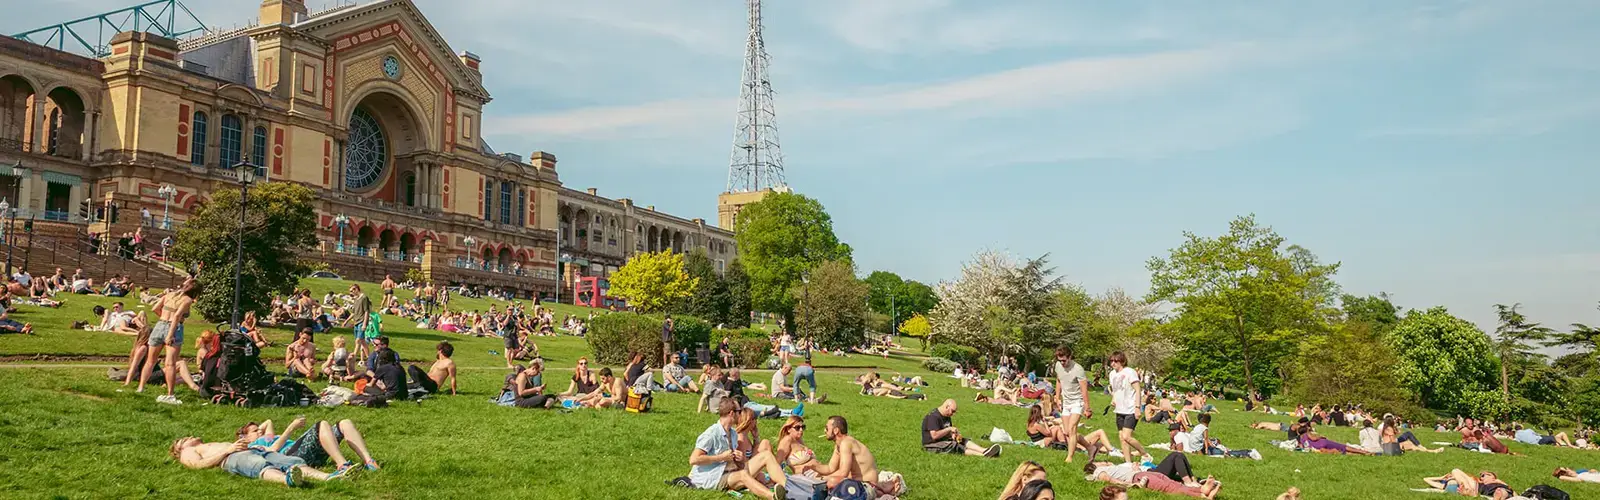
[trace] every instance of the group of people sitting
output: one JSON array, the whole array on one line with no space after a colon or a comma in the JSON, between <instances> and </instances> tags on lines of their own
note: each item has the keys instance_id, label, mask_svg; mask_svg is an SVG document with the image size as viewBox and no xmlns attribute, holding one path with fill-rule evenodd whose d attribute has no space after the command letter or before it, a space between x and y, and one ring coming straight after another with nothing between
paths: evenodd
<instances>
[{"instance_id":1,"label":"group of people sitting","mask_svg":"<svg viewBox=\"0 0 1600 500\"><path fill-rule=\"evenodd\" d=\"M744 491L766 500L793 498L787 488L804 488L800 495L810 499L817 492L830 492L832 496L858 495L849 498L896 498L907 490L904 480L899 474L880 470L872 452L866 445L849 434L849 425L844 416L830 416L825 423L824 437L834 444L834 455L824 463L803 441L807 425L802 416L790 416L780 429L777 443L761 439L756 431L756 411L741 406L730 397L718 401L714 408L719 418L697 437L689 458L690 470L688 475L668 482L678 486L717 491Z\"/></svg>"}]
</instances>

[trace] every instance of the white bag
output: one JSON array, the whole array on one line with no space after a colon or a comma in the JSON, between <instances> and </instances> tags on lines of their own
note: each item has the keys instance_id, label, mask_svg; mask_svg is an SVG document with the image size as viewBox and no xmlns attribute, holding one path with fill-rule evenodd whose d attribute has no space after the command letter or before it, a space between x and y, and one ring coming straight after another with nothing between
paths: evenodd
<instances>
[{"instance_id":1,"label":"white bag","mask_svg":"<svg viewBox=\"0 0 1600 500\"><path fill-rule=\"evenodd\" d=\"M1003 443L1009 443L1013 442L1012 436L1006 431L997 427L992 429L991 433L988 440L992 442Z\"/></svg>"}]
</instances>

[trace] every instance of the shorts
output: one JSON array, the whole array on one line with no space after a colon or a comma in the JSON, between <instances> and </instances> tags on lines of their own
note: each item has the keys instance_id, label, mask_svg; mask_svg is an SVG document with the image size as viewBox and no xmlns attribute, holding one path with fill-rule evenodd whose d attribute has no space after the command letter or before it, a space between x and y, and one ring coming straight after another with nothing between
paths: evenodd
<instances>
[{"instance_id":1,"label":"shorts","mask_svg":"<svg viewBox=\"0 0 1600 500\"><path fill-rule=\"evenodd\" d=\"M382 291L384 291L384 295L387 296L392 296L394 293L393 289L386 289Z\"/></svg>"},{"instance_id":2,"label":"shorts","mask_svg":"<svg viewBox=\"0 0 1600 500\"><path fill-rule=\"evenodd\" d=\"M1116 426L1120 431L1121 429L1134 430L1138 421L1137 415L1133 414L1121 414L1119 413L1115 415Z\"/></svg>"},{"instance_id":3,"label":"shorts","mask_svg":"<svg viewBox=\"0 0 1600 500\"><path fill-rule=\"evenodd\" d=\"M233 474L252 479L258 479L265 470L270 468L285 472L294 467L306 465L305 461L299 458L258 449L247 449L227 456L221 465L223 469Z\"/></svg>"},{"instance_id":4,"label":"shorts","mask_svg":"<svg viewBox=\"0 0 1600 500\"><path fill-rule=\"evenodd\" d=\"M1538 441L1537 445L1553 445L1557 443L1554 437L1549 435L1541 435Z\"/></svg>"},{"instance_id":5,"label":"shorts","mask_svg":"<svg viewBox=\"0 0 1600 500\"><path fill-rule=\"evenodd\" d=\"M326 422L321 422L306 429L296 441L293 446L283 452L284 454L301 460L307 465L318 468L326 466L330 457L321 444L318 433L318 427ZM329 424L336 443L342 443L344 439L341 429L337 425Z\"/></svg>"},{"instance_id":6,"label":"shorts","mask_svg":"<svg viewBox=\"0 0 1600 500\"><path fill-rule=\"evenodd\" d=\"M158 321L152 329L146 345L153 347L164 345L181 346L183 341L184 324L179 324L174 327L169 321Z\"/></svg>"},{"instance_id":7,"label":"shorts","mask_svg":"<svg viewBox=\"0 0 1600 500\"><path fill-rule=\"evenodd\" d=\"M506 334L502 332L504 336L504 346L508 351L517 349L520 347L518 338L516 334Z\"/></svg>"},{"instance_id":8,"label":"shorts","mask_svg":"<svg viewBox=\"0 0 1600 500\"><path fill-rule=\"evenodd\" d=\"M1082 400L1078 401L1070 401L1064 402L1061 411L1061 415L1064 417L1070 415L1079 415L1084 414L1085 406Z\"/></svg>"},{"instance_id":9,"label":"shorts","mask_svg":"<svg viewBox=\"0 0 1600 500\"><path fill-rule=\"evenodd\" d=\"M1459 490L1460 484L1455 482L1448 482L1445 486L1445 491L1448 493L1457 493Z\"/></svg>"},{"instance_id":10,"label":"shorts","mask_svg":"<svg viewBox=\"0 0 1600 500\"><path fill-rule=\"evenodd\" d=\"M959 441L950 440L946 441L939 441L932 443L924 444L925 451L937 453L962 454L965 453L965 440Z\"/></svg>"},{"instance_id":11,"label":"shorts","mask_svg":"<svg viewBox=\"0 0 1600 500\"><path fill-rule=\"evenodd\" d=\"M784 353L793 352L793 347L791 346L780 346L780 352L786 352Z\"/></svg>"}]
</instances>

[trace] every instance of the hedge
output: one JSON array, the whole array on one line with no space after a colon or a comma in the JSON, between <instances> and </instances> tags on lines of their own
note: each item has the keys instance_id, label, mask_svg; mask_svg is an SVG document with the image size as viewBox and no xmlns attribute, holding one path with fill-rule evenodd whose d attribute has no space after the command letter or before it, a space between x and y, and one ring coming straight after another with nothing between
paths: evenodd
<instances>
[{"instance_id":1,"label":"hedge","mask_svg":"<svg viewBox=\"0 0 1600 500\"><path fill-rule=\"evenodd\" d=\"M953 373L958 366L958 364L948 359L937 357L931 357L923 361L922 366L926 369L935 372L948 374Z\"/></svg>"},{"instance_id":2,"label":"hedge","mask_svg":"<svg viewBox=\"0 0 1600 500\"><path fill-rule=\"evenodd\" d=\"M966 366L972 366L979 365L981 361L980 355L976 349L969 347L946 344L938 344L933 347L930 353L932 357L942 358Z\"/></svg>"},{"instance_id":3,"label":"hedge","mask_svg":"<svg viewBox=\"0 0 1600 500\"><path fill-rule=\"evenodd\" d=\"M729 343L729 348L733 355L733 364L741 368L759 368L768 360L772 352L770 336L766 331L754 328L732 329L717 330L714 336L717 346L725 337Z\"/></svg>"},{"instance_id":4,"label":"hedge","mask_svg":"<svg viewBox=\"0 0 1600 500\"><path fill-rule=\"evenodd\" d=\"M697 317L684 315L673 315L675 347L680 351L692 352L696 346L711 346L711 334L713 327L710 323ZM657 342L659 343L660 324L664 321L664 316L649 316L657 322Z\"/></svg>"},{"instance_id":5,"label":"hedge","mask_svg":"<svg viewBox=\"0 0 1600 500\"><path fill-rule=\"evenodd\" d=\"M595 317L591 320L586 338L590 348L594 353L596 362L607 365L620 365L626 363L629 352L642 352L647 354L646 359L659 359L661 348L660 334L661 324L660 319L631 313L614 313Z\"/></svg>"}]
</instances>

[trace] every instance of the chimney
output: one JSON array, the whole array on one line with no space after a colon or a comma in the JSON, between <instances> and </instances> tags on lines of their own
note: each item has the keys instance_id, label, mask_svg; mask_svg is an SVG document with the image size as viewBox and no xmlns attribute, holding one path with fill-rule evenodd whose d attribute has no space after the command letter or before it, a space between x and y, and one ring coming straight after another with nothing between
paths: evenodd
<instances>
[{"instance_id":1,"label":"chimney","mask_svg":"<svg viewBox=\"0 0 1600 500\"><path fill-rule=\"evenodd\" d=\"M652 205L650 205L645 208L650 211L655 211L655 207Z\"/></svg>"},{"instance_id":2,"label":"chimney","mask_svg":"<svg viewBox=\"0 0 1600 500\"><path fill-rule=\"evenodd\" d=\"M293 24L308 17L309 12L303 0L263 0L260 7L259 16L261 25Z\"/></svg>"},{"instance_id":3,"label":"chimney","mask_svg":"<svg viewBox=\"0 0 1600 500\"><path fill-rule=\"evenodd\" d=\"M552 154L541 151L534 151L529 156L529 160L532 165L541 168L546 168L552 170L556 169L557 158Z\"/></svg>"},{"instance_id":4,"label":"chimney","mask_svg":"<svg viewBox=\"0 0 1600 500\"><path fill-rule=\"evenodd\" d=\"M592 188L587 188L587 193L592 196L597 196L597 188L593 188L591 187Z\"/></svg>"},{"instance_id":5,"label":"chimney","mask_svg":"<svg viewBox=\"0 0 1600 500\"><path fill-rule=\"evenodd\" d=\"M174 65L179 63L177 57L179 50L179 44L174 40L146 32L122 32L113 36L110 41L111 55L107 62L120 60L137 61L141 63L151 61Z\"/></svg>"},{"instance_id":6,"label":"chimney","mask_svg":"<svg viewBox=\"0 0 1600 500\"><path fill-rule=\"evenodd\" d=\"M458 56L461 61L471 72L481 80L481 72L480 68L481 58L475 54L469 51L464 51Z\"/></svg>"}]
</instances>

